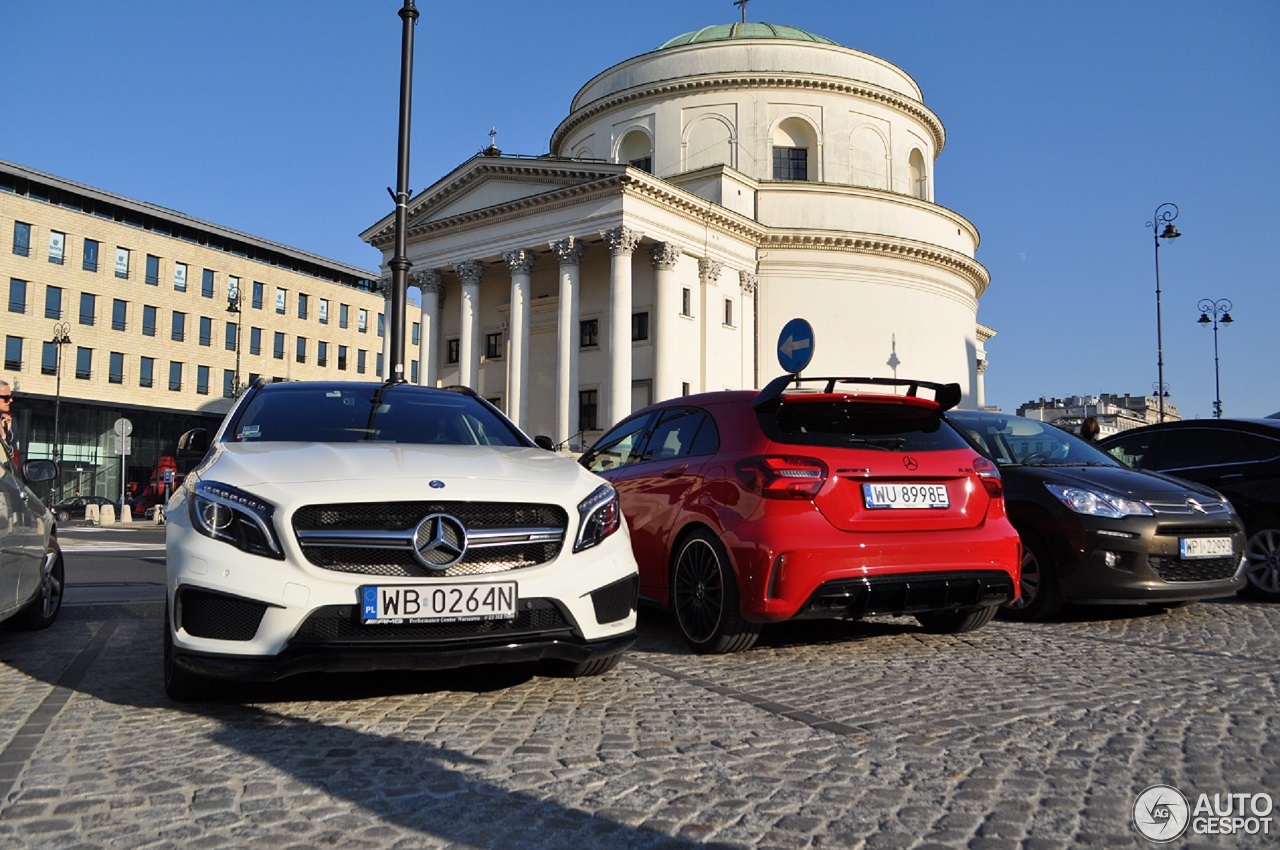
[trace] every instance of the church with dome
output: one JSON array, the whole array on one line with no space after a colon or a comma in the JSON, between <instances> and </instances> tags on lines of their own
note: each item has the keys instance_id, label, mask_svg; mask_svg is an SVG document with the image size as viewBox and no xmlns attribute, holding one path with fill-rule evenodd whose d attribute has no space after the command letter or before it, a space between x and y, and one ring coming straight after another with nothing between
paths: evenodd
<instances>
[{"instance_id":1,"label":"church with dome","mask_svg":"<svg viewBox=\"0 0 1280 850\"><path fill-rule=\"evenodd\" d=\"M581 86L542 156L508 156L492 145L411 199L408 210L409 285L421 292L421 327L405 358L416 360L416 381L429 386L467 385L495 403L525 430L578 449L630 413L652 402L698 392L760 387L779 374L780 333L795 318L812 326L810 376L874 376L960 382L967 407L984 406L985 343L995 332L977 321L978 305L990 277L975 257L979 232L963 215L934 203L935 165L945 143L944 127L909 74L891 63L800 29L758 22L704 27L606 69ZM394 248L393 215L361 234L389 262Z\"/></svg>"}]
</instances>

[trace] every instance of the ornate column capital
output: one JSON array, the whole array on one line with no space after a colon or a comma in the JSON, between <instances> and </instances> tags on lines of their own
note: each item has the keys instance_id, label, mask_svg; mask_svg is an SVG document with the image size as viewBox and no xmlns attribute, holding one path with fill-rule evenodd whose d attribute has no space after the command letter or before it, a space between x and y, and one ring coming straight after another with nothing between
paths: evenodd
<instances>
[{"instance_id":1,"label":"ornate column capital","mask_svg":"<svg viewBox=\"0 0 1280 850\"><path fill-rule=\"evenodd\" d=\"M668 242L661 242L651 246L649 251L654 269L669 270L675 267L683 251L682 247L676 244Z\"/></svg>"},{"instance_id":2,"label":"ornate column capital","mask_svg":"<svg viewBox=\"0 0 1280 850\"><path fill-rule=\"evenodd\" d=\"M740 287L744 295L754 297L756 293L758 285L758 277L753 273L745 271L740 271L739 274Z\"/></svg>"},{"instance_id":3,"label":"ornate column capital","mask_svg":"<svg viewBox=\"0 0 1280 850\"><path fill-rule=\"evenodd\" d=\"M520 248L503 254L503 258L512 274L530 274L536 258L535 254L531 250Z\"/></svg>"},{"instance_id":4,"label":"ornate column capital","mask_svg":"<svg viewBox=\"0 0 1280 850\"><path fill-rule=\"evenodd\" d=\"M976 360L976 366L978 374L984 374L987 370L989 362L986 358Z\"/></svg>"},{"instance_id":5,"label":"ornate column capital","mask_svg":"<svg viewBox=\"0 0 1280 850\"><path fill-rule=\"evenodd\" d=\"M549 247L556 256L561 265L579 265L582 257L586 250L586 244L572 236L561 240L550 242Z\"/></svg>"},{"instance_id":6,"label":"ornate column capital","mask_svg":"<svg viewBox=\"0 0 1280 850\"><path fill-rule=\"evenodd\" d=\"M392 290L393 277L392 273L388 272L381 275L375 285L375 291L380 294L385 298L390 298Z\"/></svg>"},{"instance_id":7,"label":"ornate column capital","mask_svg":"<svg viewBox=\"0 0 1280 850\"><path fill-rule=\"evenodd\" d=\"M413 273L410 277L411 284L417 286L424 294L429 292L440 293L443 288L443 276L440 270L434 269L429 269L422 271Z\"/></svg>"},{"instance_id":8,"label":"ornate column capital","mask_svg":"<svg viewBox=\"0 0 1280 850\"><path fill-rule=\"evenodd\" d=\"M479 285L483 277L485 268L484 263L478 260L466 260L454 264L453 268L459 277L463 285Z\"/></svg>"},{"instance_id":9,"label":"ornate column capital","mask_svg":"<svg viewBox=\"0 0 1280 850\"><path fill-rule=\"evenodd\" d=\"M599 232L609 249L611 254L615 256L634 253L642 237L641 233L625 226L619 226L609 230Z\"/></svg>"},{"instance_id":10,"label":"ornate column capital","mask_svg":"<svg viewBox=\"0 0 1280 850\"><path fill-rule=\"evenodd\" d=\"M713 260L706 258L700 258L698 262L699 276L700 281L704 284L709 284L718 281L723 266L722 262Z\"/></svg>"}]
</instances>

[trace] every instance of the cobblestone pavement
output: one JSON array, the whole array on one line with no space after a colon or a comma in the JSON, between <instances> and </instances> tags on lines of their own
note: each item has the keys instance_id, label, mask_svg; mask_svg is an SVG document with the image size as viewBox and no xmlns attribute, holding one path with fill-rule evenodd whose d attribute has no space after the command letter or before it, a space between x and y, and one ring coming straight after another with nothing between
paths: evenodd
<instances>
[{"instance_id":1,"label":"cobblestone pavement","mask_svg":"<svg viewBox=\"0 0 1280 850\"><path fill-rule=\"evenodd\" d=\"M1276 721L1280 606L1224 600L1166 612L1095 608L1047 626L997 622L964 637L927 636L906 619L777 627L751 653L711 657L688 655L663 615L645 612L639 644L614 672L580 681L545 678L526 666L434 674L303 677L272 685L232 689L218 702L182 708L165 699L160 680L160 619L154 616L66 617L47 633L0 632L0 848L683 848L1146 847L1130 821L1135 795L1152 784L1170 783L1187 795L1265 792L1280 799L1280 722ZM1276 822L1268 836L1191 836L1172 847L1277 847Z\"/></svg>"}]
</instances>

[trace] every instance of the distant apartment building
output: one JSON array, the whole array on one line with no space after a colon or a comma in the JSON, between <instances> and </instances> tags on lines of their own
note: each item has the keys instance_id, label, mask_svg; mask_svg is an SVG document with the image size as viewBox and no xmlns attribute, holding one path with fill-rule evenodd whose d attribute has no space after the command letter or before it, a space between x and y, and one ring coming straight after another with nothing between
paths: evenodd
<instances>
[{"instance_id":1,"label":"distant apartment building","mask_svg":"<svg viewBox=\"0 0 1280 850\"><path fill-rule=\"evenodd\" d=\"M1073 433L1079 433L1080 426L1087 417L1096 417L1100 428L1099 439L1123 431L1159 422L1159 399L1153 396L1103 394L1098 396L1073 396L1062 398L1041 399L1020 405L1017 411L1019 416L1051 423ZM1181 419L1176 407L1166 400L1164 404L1164 417L1167 422Z\"/></svg>"},{"instance_id":2,"label":"distant apartment building","mask_svg":"<svg viewBox=\"0 0 1280 850\"><path fill-rule=\"evenodd\" d=\"M118 498L123 487L144 483L160 457L173 454L177 435L192 426L216 427L239 391L260 377L270 381L313 379L378 380L383 370L385 300L378 287L379 274L0 160L0 284L6 296L0 307L4 359L0 377L15 387L19 401L14 410L20 446L25 457L61 459L62 476L53 496L82 492ZM115 424L125 418L129 424L128 455L120 456ZM421 313L411 304L409 319L416 342Z\"/></svg>"}]
</instances>

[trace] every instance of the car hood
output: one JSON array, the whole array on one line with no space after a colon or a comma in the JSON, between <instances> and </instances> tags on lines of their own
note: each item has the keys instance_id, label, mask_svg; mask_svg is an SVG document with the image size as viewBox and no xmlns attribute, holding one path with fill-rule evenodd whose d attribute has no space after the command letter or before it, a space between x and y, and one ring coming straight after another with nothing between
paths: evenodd
<instances>
[{"instance_id":1,"label":"car hood","mask_svg":"<svg viewBox=\"0 0 1280 850\"><path fill-rule=\"evenodd\" d=\"M475 499L575 503L604 482L569 458L538 448L362 443L273 443L222 443L188 480L214 480L247 490L278 503L419 499L460 500Z\"/></svg>"},{"instance_id":2,"label":"car hood","mask_svg":"<svg viewBox=\"0 0 1280 850\"><path fill-rule=\"evenodd\" d=\"M1015 492L1022 487L1037 486L1042 483L1084 487L1104 490L1130 499L1142 501L1180 501L1191 495L1217 500L1223 497L1211 489L1160 474L1120 467L1079 465L1033 466L1010 465L999 468L1006 487Z\"/></svg>"}]
</instances>

